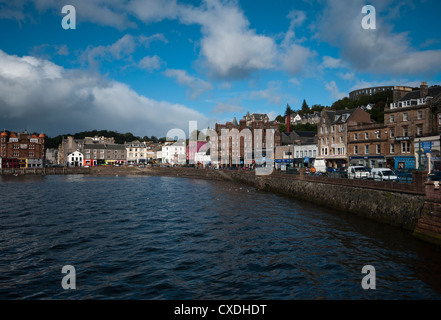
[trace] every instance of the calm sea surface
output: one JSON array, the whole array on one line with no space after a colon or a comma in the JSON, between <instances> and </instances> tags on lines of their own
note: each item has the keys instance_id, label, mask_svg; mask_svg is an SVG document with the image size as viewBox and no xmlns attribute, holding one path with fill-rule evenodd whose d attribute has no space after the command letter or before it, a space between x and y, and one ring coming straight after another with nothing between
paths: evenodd
<instances>
[{"instance_id":1,"label":"calm sea surface","mask_svg":"<svg viewBox=\"0 0 441 320\"><path fill-rule=\"evenodd\" d=\"M0 177L0 299L295 299L441 299L441 252L439 248L415 239L404 231L365 219L273 194L260 192L252 188L234 183L162 177L129 176L98 177L73 175L67 176ZM364 265L373 265L376 271L376 290L363 290L361 283L364 276L361 272ZM64 290L61 285L64 275L61 271L64 265L74 265L76 273L76 290Z\"/></svg>"}]
</instances>

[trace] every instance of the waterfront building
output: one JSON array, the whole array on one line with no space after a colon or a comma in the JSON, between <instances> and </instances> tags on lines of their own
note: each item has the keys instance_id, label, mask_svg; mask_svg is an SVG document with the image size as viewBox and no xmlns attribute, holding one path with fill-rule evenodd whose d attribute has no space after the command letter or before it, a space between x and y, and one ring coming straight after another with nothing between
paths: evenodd
<instances>
[{"instance_id":1,"label":"waterfront building","mask_svg":"<svg viewBox=\"0 0 441 320\"><path fill-rule=\"evenodd\" d=\"M280 146L276 146L275 149L275 169L278 170L285 170L287 166L292 167L292 164L294 160L294 145L282 145Z\"/></svg>"},{"instance_id":2,"label":"waterfront building","mask_svg":"<svg viewBox=\"0 0 441 320\"><path fill-rule=\"evenodd\" d=\"M215 154L211 151L213 164L227 166L250 166L254 164L255 160L265 162L267 158L274 159L274 148L282 144L282 137L279 128L279 123L276 121L269 121L268 115L264 114L251 114L247 113L238 123L235 117L232 122L228 122L221 124L216 123L214 131L216 131L218 142L210 144L211 148L215 148ZM222 130L228 130L230 136L222 138ZM272 141L267 141L267 136L270 132L270 130L274 130L274 135L268 135ZM267 153L267 148L271 149L270 154ZM235 130L238 134L234 134ZM261 133L261 136L257 134Z\"/></svg>"},{"instance_id":3,"label":"waterfront building","mask_svg":"<svg viewBox=\"0 0 441 320\"><path fill-rule=\"evenodd\" d=\"M126 146L122 144L111 144L96 143L92 144L84 144L84 166L112 165L122 165L126 163L127 157Z\"/></svg>"},{"instance_id":4,"label":"waterfront building","mask_svg":"<svg viewBox=\"0 0 441 320\"><path fill-rule=\"evenodd\" d=\"M68 155L68 164L67 162L68 167L83 167L83 162L84 158L82 153L77 150Z\"/></svg>"},{"instance_id":5,"label":"waterfront building","mask_svg":"<svg viewBox=\"0 0 441 320\"><path fill-rule=\"evenodd\" d=\"M141 142L136 140L125 145L127 157L127 164L144 164L148 161L147 148L148 147L146 143L145 142Z\"/></svg>"},{"instance_id":6,"label":"waterfront building","mask_svg":"<svg viewBox=\"0 0 441 320\"><path fill-rule=\"evenodd\" d=\"M356 126L362 124L367 124L372 123L370 114L360 108L355 109L333 110L322 110L320 121L318 125L318 154L317 158L325 160L327 166L335 169L339 169L347 166L348 162L347 143L348 139L347 132L349 126Z\"/></svg>"},{"instance_id":7,"label":"waterfront building","mask_svg":"<svg viewBox=\"0 0 441 320\"><path fill-rule=\"evenodd\" d=\"M386 162L385 155L387 154L388 142L388 130L384 123L370 123L368 124L361 124L353 126L348 126L347 132L348 142L347 148L349 160L349 165L354 166L364 166L372 168L386 168Z\"/></svg>"},{"instance_id":8,"label":"waterfront building","mask_svg":"<svg viewBox=\"0 0 441 320\"><path fill-rule=\"evenodd\" d=\"M185 141L178 141L169 144L165 144L162 148L162 163L175 164L186 164L186 145Z\"/></svg>"},{"instance_id":9,"label":"waterfront building","mask_svg":"<svg viewBox=\"0 0 441 320\"><path fill-rule=\"evenodd\" d=\"M428 170L440 167L439 158L439 149L441 114L440 106L441 98L441 86L433 86L429 88L426 82L422 82L419 90L415 90L407 94L401 99L390 104L385 110L385 124L388 130L388 142L389 146L386 155L388 167L399 169L414 169L420 167L418 162L421 155L421 149L418 148L420 141L424 148L422 156L425 163L429 163Z\"/></svg>"},{"instance_id":10,"label":"waterfront building","mask_svg":"<svg viewBox=\"0 0 441 320\"><path fill-rule=\"evenodd\" d=\"M50 166L57 165L58 163L58 148L47 148L45 152L45 157L46 165Z\"/></svg>"},{"instance_id":11,"label":"waterfront building","mask_svg":"<svg viewBox=\"0 0 441 320\"><path fill-rule=\"evenodd\" d=\"M315 144L306 144L294 145L294 166L297 167L310 167L313 165L314 161L317 157L318 151L318 146L315 142Z\"/></svg>"},{"instance_id":12,"label":"waterfront building","mask_svg":"<svg viewBox=\"0 0 441 320\"><path fill-rule=\"evenodd\" d=\"M189 141L189 143L186 147L186 163L189 164L195 164L196 162L195 155L203 150L206 152L207 142L205 141Z\"/></svg>"},{"instance_id":13,"label":"waterfront building","mask_svg":"<svg viewBox=\"0 0 441 320\"><path fill-rule=\"evenodd\" d=\"M115 144L115 141L113 137L110 138L102 136L86 137L83 139L76 139L72 136L68 136L65 138L63 138L58 148L58 164L67 165L68 161L68 155L73 152L77 151L77 150L84 154L84 145L86 144L90 145L101 144Z\"/></svg>"},{"instance_id":14,"label":"waterfront building","mask_svg":"<svg viewBox=\"0 0 441 320\"><path fill-rule=\"evenodd\" d=\"M45 146L44 146L46 135L44 134L30 134L27 132L17 133L11 132L9 133L5 131L0 134L0 156L2 159L2 168L9 168L15 167L26 168L41 168L44 166L45 150Z\"/></svg>"},{"instance_id":15,"label":"waterfront building","mask_svg":"<svg viewBox=\"0 0 441 320\"><path fill-rule=\"evenodd\" d=\"M75 140L73 136L68 136L65 138L63 138L58 148L58 164L63 165L67 165L68 163L68 155L73 152L77 150L83 153L84 151L84 139L76 139Z\"/></svg>"}]
</instances>

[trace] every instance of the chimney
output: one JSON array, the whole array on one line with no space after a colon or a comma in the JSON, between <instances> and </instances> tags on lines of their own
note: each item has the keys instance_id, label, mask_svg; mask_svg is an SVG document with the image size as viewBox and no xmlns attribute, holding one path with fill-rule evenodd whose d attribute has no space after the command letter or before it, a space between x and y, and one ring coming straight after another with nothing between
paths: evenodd
<instances>
[{"instance_id":1,"label":"chimney","mask_svg":"<svg viewBox=\"0 0 441 320\"><path fill-rule=\"evenodd\" d=\"M422 82L420 88L420 98L424 98L428 96L428 86L426 82Z\"/></svg>"},{"instance_id":2,"label":"chimney","mask_svg":"<svg viewBox=\"0 0 441 320\"><path fill-rule=\"evenodd\" d=\"M286 118L286 132L289 133L290 133L290 121L291 123L290 119L291 119L290 115L287 115Z\"/></svg>"}]
</instances>

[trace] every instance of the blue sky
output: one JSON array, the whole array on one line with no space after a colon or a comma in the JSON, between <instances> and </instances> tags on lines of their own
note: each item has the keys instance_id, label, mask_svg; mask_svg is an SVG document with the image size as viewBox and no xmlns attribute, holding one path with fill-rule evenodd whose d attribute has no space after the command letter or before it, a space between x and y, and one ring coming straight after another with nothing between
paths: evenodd
<instances>
[{"instance_id":1,"label":"blue sky","mask_svg":"<svg viewBox=\"0 0 441 320\"><path fill-rule=\"evenodd\" d=\"M435 0L380 1L342 0L218 0L196 1L161 0L59 0L12 1L0 0L0 129L44 132L50 136L95 129L104 129L150 136L165 136L167 131L176 128L188 131L188 121L196 120L200 129L244 116L247 112L268 113L271 118L283 113L288 103L294 109L299 109L304 98L310 106L314 104L330 105L354 89L380 85L406 85L417 86L424 80L430 85L441 84L441 44L439 15L441 4ZM376 30L366 30L361 27L362 7L369 4L376 8ZM76 10L76 30L62 29L62 6L72 4Z\"/></svg>"}]
</instances>

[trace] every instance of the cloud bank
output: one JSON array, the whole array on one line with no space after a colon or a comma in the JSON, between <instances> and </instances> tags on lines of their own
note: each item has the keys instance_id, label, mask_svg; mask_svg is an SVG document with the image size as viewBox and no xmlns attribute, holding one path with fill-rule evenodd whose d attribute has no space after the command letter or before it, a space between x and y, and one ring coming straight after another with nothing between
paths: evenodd
<instances>
[{"instance_id":1,"label":"cloud bank","mask_svg":"<svg viewBox=\"0 0 441 320\"><path fill-rule=\"evenodd\" d=\"M63 133L74 133L82 130L105 129L123 132L130 131L137 135L166 134L169 129L178 128L188 130L188 121L197 120L200 127L205 127L209 124L206 116L186 106L165 101L157 101L138 94L125 84L107 79L100 75L81 70L67 70L47 60L28 56L20 57L8 54L0 50L0 120L1 126L13 130L22 130L26 129L39 132L43 131L50 135L55 135ZM29 124L29 128L22 128L23 123Z\"/></svg>"}]
</instances>

